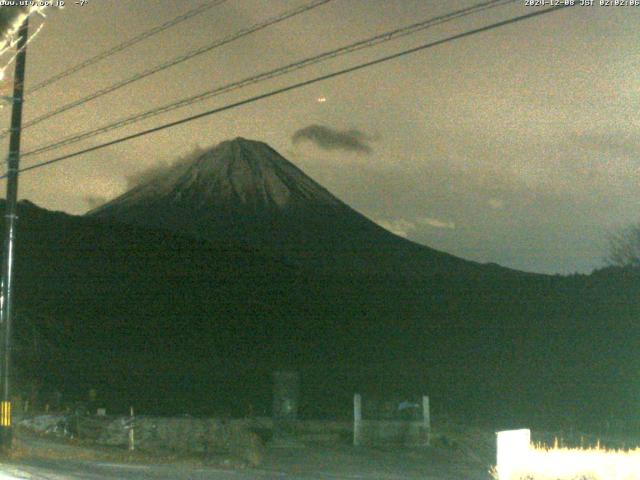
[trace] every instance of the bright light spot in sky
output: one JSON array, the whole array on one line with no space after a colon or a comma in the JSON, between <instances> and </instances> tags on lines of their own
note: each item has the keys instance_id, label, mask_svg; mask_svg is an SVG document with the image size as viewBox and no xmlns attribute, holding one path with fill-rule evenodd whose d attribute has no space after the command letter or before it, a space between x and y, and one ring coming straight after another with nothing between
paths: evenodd
<instances>
[{"instance_id":1,"label":"bright light spot in sky","mask_svg":"<svg viewBox=\"0 0 640 480\"><path fill-rule=\"evenodd\" d=\"M19 14L14 18L6 31L0 32L0 64L3 64L0 68L0 81L5 80L5 71L15 60L19 52L16 50L8 60L3 60L1 57L17 44L18 39L17 37L20 27L27 17L35 13L45 18L44 11L45 6L34 6L24 10L24 13ZM25 47L34 39L38 36L44 26L44 22L42 22L34 33L28 37ZM0 108L4 108L5 104L1 103ZM7 96L3 96L2 101L6 100Z\"/></svg>"}]
</instances>

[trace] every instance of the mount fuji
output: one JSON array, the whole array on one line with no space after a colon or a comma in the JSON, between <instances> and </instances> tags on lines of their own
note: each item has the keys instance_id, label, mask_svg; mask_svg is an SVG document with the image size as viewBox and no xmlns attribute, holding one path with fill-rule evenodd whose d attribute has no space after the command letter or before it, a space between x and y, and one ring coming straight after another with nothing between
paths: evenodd
<instances>
[{"instance_id":1,"label":"mount fuji","mask_svg":"<svg viewBox=\"0 0 640 480\"><path fill-rule=\"evenodd\" d=\"M180 163L100 207L87 213L89 217L110 218L123 223L168 230L203 240L226 240L239 242L295 263L332 270L367 271L391 271L401 274L423 274L427 272L488 269L496 269L458 258L406 240L382 228L338 199L265 143L241 138L223 142L187 162Z\"/></svg>"}]
</instances>

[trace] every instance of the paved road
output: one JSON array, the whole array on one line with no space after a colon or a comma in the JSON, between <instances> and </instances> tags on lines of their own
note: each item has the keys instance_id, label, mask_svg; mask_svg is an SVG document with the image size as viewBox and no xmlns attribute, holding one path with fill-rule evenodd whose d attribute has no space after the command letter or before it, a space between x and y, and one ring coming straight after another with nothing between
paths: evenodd
<instances>
[{"instance_id":1,"label":"paved road","mask_svg":"<svg viewBox=\"0 0 640 480\"><path fill-rule=\"evenodd\" d=\"M33 480L74 480L78 479L95 480L214 480L231 479L235 480L268 479L333 480L337 479L354 480L367 480L371 479L388 480L428 480L445 479L445 477L422 477L384 474L372 476L330 473L326 472L307 473L281 472L261 469L241 470L230 470L206 467L185 467L117 464L112 463L56 461L54 462L39 462L32 464L13 467L3 467L0 473L0 480L28 479ZM446 480L452 479L448 476Z\"/></svg>"},{"instance_id":2,"label":"paved road","mask_svg":"<svg viewBox=\"0 0 640 480\"><path fill-rule=\"evenodd\" d=\"M284 472L273 470L258 469L242 470L229 470L217 468L156 465L130 465L100 462L62 461L35 461L17 466L11 466L3 465L0 469L0 480L81 480L223 480L278 479L287 480L291 479L310 480L333 480L337 479L352 480L454 480L469 480L465 477L397 475L387 473L373 474L369 473L365 474L318 472Z\"/></svg>"},{"instance_id":3,"label":"paved road","mask_svg":"<svg viewBox=\"0 0 640 480\"><path fill-rule=\"evenodd\" d=\"M276 479L323 480L485 480L489 479L487 459L480 459L460 448L455 449L433 448L417 451L368 449L342 445L333 446L307 445L296 447L267 447L263 453L263 460L259 468L226 468L219 463L214 466L187 463L167 464L126 463L96 459L93 450L36 439L29 439L25 442L32 448L31 453L12 464L0 464L0 480L30 479L37 480L220 480ZM55 455L42 455L37 452L55 452Z\"/></svg>"},{"instance_id":4,"label":"paved road","mask_svg":"<svg viewBox=\"0 0 640 480\"><path fill-rule=\"evenodd\" d=\"M305 476L301 477L261 470L230 470L218 468L159 465L136 465L99 462L52 460L33 460L14 466L3 466L0 475L0 480L28 479L33 480L175 480L199 480L203 479L212 480L232 479L236 480L263 479L289 479L293 478L316 479L332 479L336 477Z\"/></svg>"},{"instance_id":5,"label":"paved road","mask_svg":"<svg viewBox=\"0 0 640 480\"><path fill-rule=\"evenodd\" d=\"M366 452L324 452L294 451L270 456L259 469L228 469L217 467L182 465L159 465L129 464L95 461L44 459L25 459L10 465L0 465L0 480L30 479L35 480L208 480L290 479L309 480L419 480L484 480L489 478L486 469L479 466L462 465L439 461L433 458L429 461L414 459L410 461L397 455Z\"/></svg>"}]
</instances>

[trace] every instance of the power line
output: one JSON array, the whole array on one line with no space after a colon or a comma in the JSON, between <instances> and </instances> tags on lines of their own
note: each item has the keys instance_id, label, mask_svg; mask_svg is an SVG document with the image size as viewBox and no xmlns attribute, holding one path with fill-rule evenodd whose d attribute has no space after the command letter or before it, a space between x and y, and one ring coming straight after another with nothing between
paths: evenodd
<instances>
[{"instance_id":1,"label":"power line","mask_svg":"<svg viewBox=\"0 0 640 480\"><path fill-rule=\"evenodd\" d=\"M492 0L479 4L393 30L311 57L253 76L185 98L176 102L172 102L159 107L154 108L97 128L66 137L54 143L41 146L25 153L21 156L26 157L40 154L79 142L88 138L114 130L180 108L235 90L284 75L296 70L340 56L416 33L420 31L455 19L514 2L516 0Z\"/></svg>"},{"instance_id":2,"label":"power line","mask_svg":"<svg viewBox=\"0 0 640 480\"><path fill-rule=\"evenodd\" d=\"M254 25L239 31L213 43L189 52L117 83L93 93L87 96L62 106L57 109L40 116L23 124L22 129L23 130L95 99L118 90L123 87L200 55L255 32L303 13L327 3L333 0L312 0L309 4L287 11L266 21ZM11 133L9 130L5 130L0 133L0 139Z\"/></svg>"},{"instance_id":3,"label":"power line","mask_svg":"<svg viewBox=\"0 0 640 480\"><path fill-rule=\"evenodd\" d=\"M189 11L126 41L94 56L35 85L27 91L27 97L33 94L37 91L73 74L83 69L101 61L111 56L135 45L153 36L177 25L214 7L219 6L228 0L217 0L217 1L205 3Z\"/></svg>"},{"instance_id":4,"label":"power line","mask_svg":"<svg viewBox=\"0 0 640 480\"><path fill-rule=\"evenodd\" d=\"M340 76L414 53L446 43L514 23L564 9L571 5L561 5L559 6L540 10L471 30L442 39L415 47L371 61L363 63L281 88L243 100L220 107L156 127L123 137L30 166L20 169L20 172L25 172L63 161L78 156L95 151L176 126L218 113L274 96L322 81ZM7 177L3 174L0 179Z\"/></svg>"}]
</instances>

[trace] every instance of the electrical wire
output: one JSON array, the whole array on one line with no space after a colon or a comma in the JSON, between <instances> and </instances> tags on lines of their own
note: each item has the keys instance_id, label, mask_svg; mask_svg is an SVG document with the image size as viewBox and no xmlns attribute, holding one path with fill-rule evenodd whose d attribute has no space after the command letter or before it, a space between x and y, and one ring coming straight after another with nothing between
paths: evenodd
<instances>
[{"instance_id":1,"label":"electrical wire","mask_svg":"<svg viewBox=\"0 0 640 480\"><path fill-rule=\"evenodd\" d=\"M191 10L145 32L94 56L39 83L26 91L25 99L42 88L49 86L81 70L97 63L113 55L131 47L153 36L207 11L226 2L228 0L217 0L217 1L205 3Z\"/></svg>"},{"instance_id":2,"label":"electrical wire","mask_svg":"<svg viewBox=\"0 0 640 480\"><path fill-rule=\"evenodd\" d=\"M332 1L333 0L312 0L311 2L300 7L285 12L268 20L241 30L213 43L192 51L149 69L142 72L134 76L102 89L82 98L64 105L55 110L51 111L23 124L21 129L24 130L34 125L77 107L85 104L95 99L120 89L123 87L179 64L243 37L295 16L303 13ZM5 137L11 132L8 128L0 133L0 139Z\"/></svg>"},{"instance_id":3,"label":"electrical wire","mask_svg":"<svg viewBox=\"0 0 640 480\"><path fill-rule=\"evenodd\" d=\"M67 146L97 135L105 133L180 108L238 89L278 77L323 61L388 42L452 20L511 3L516 0L492 0L479 4L393 30L311 57L256 75L198 94L148 110L100 127L63 138L55 143L43 145L22 154L22 158L40 154Z\"/></svg>"},{"instance_id":4,"label":"electrical wire","mask_svg":"<svg viewBox=\"0 0 640 480\"><path fill-rule=\"evenodd\" d=\"M565 9L572 5L561 5L559 6L536 11L457 34L449 37L405 50L370 61L366 62L281 88L191 116L146 130L65 155L20 169L19 172L24 172L50 165L75 157L157 132L166 129L193 121L208 116L271 97L309 85L357 71L414 53L447 43L456 40L518 22ZM8 175L1 175L0 179L4 178Z\"/></svg>"}]
</instances>

